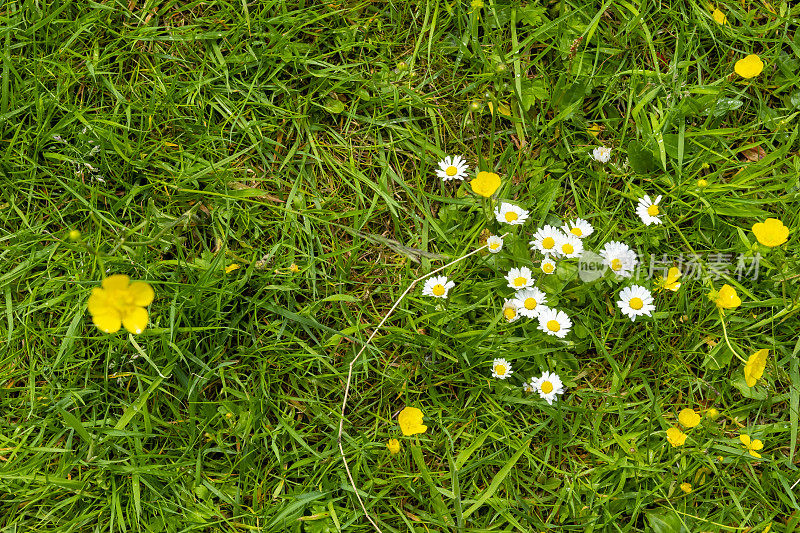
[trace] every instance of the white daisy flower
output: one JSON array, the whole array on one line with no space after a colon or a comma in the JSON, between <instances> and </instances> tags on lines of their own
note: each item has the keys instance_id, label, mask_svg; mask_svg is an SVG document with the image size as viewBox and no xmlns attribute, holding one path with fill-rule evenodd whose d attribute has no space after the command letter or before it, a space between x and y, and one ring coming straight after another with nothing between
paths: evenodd
<instances>
[{"instance_id":1,"label":"white daisy flower","mask_svg":"<svg viewBox=\"0 0 800 533\"><path fill-rule=\"evenodd\" d=\"M512 268L506 276L506 279L510 288L518 290L530 287L533 285L532 272L528 267L523 267L519 268Z\"/></svg>"},{"instance_id":2,"label":"white daisy flower","mask_svg":"<svg viewBox=\"0 0 800 533\"><path fill-rule=\"evenodd\" d=\"M503 306L503 314L509 323L516 321L521 315L518 311L520 307L522 307L520 302L515 298L505 299Z\"/></svg>"},{"instance_id":3,"label":"white daisy flower","mask_svg":"<svg viewBox=\"0 0 800 533\"><path fill-rule=\"evenodd\" d=\"M492 377L497 378L503 380L508 378L513 372L510 363L506 359L502 358L495 358L492 364Z\"/></svg>"},{"instance_id":4,"label":"white daisy flower","mask_svg":"<svg viewBox=\"0 0 800 533\"><path fill-rule=\"evenodd\" d=\"M659 203L662 197L661 195L657 196L653 202L649 196L648 194L639 200L635 211L645 225L657 224L661 224L662 222L658 216L660 214Z\"/></svg>"},{"instance_id":5,"label":"white daisy flower","mask_svg":"<svg viewBox=\"0 0 800 533\"><path fill-rule=\"evenodd\" d=\"M436 171L437 176L445 181L458 179L459 180L464 180L467 175L468 165L466 165L466 161L460 156L447 156L438 163L439 167Z\"/></svg>"},{"instance_id":6,"label":"white daisy flower","mask_svg":"<svg viewBox=\"0 0 800 533\"><path fill-rule=\"evenodd\" d=\"M592 158L596 161L603 163L607 163L610 159L611 152L611 148L606 147L602 146L594 149L592 153Z\"/></svg>"},{"instance_id":7,"label":"white daisy flower","mask_svg":"<svg viewBox=\"0 0 800 533\"><path fill-rule=\"evenodd\" d=\"M560 377L556 374L545 371L541 377L537 378L532 378L532 383L534 392L538 392L541 398L547 401L550 406L553 402L557 400L557 395L564 393L564 387Z\"/></svg>"},{"instance_id":8,"label":"white daisy flower","mask_svg":"<svg viewBox=\"0 0 800 533\"><path fill-rule=\"evenodd\" d=\"M556 252L561 255L567 258L575 258L580 256L583 252L583 243L579 238L571 233L565 233L559 230L559 235L556 241Z\"/></svg>"},{"instance_id":9,"label":"white daisy flower","mask_svg":"<svg viewBox=\"0 0 800 533\"><path fill-rule=\"evenodd\" d=\"M545 225L545 226L537 230L533 236L533 240L529 241L530 246L544 254L552 254L556 252L556 242L562 233L559 229L549 225Z\"/></svg>"},{"instance_id":10,"label":"white daisy flower","mask_svg":"<svg viewBox=\"0 0 800 533\"><path fill-rule=\"evenodd\" d=\"M617 241L611 241L606 243L600 253L605 265L609 267L613 272L622 277L630 277L638 262L637 254L629 247L625 244Z\"/></svg>"},{"instance_id":11,"label":"white daisy flower","mask_svg":"<svg viewBox=\"0 0 800 533\"><path fill-rule=\"evenodd\" d=\"M587 221L581 218L575 219L577 220L567 222L561 229L565 233L574 235L581 239L585 238L594 232L593 226Z\"/></svg>"},{"instance_id":12,"label":"white daisy flower","mask_svg":"<svg viewBox=\"0 0 800 533\"><path fill-rule=\"evenodd\" d=\"M538 378L532 376L529 380L523 383L523 388L524 392L533 393L531 392L536 392L536 382Z\"/></svg>"},{"instance_id":13,"label":"white daisy flower","mask_svg":"<svg viewBox=\"0 0 800 533\"><path fill-rule=\"evenodd\" d=\"M515 298L521 303L518 312L522 315L529 318L533 318L537 317L540 311L545 307L546 301L546 294L536 287L532 287L517 291Z\"/></svg>"},{"instance_id":14,"label":"white daisy flower","mask_svg":"<svg viewBox=\"0 0 800 533\"><path fill-rule=\"evenodd\" d=\"M494 253L498 253L502 248L503 244L503 240L500 236L491 235L487 240L487 248L489 252Z\"/></svg>"},{"instance_id":15,"label":"white daisy flower","mask_svg":"<svg viewBox=\"0 0 800 533\"><path fill-rule=\"evenodd\" d=\"M556 336L563 339L571 329L572 323L567 314L562 311L550 308L543 308L538 315L539 324L538 329L550 335Z\"/></svg>"},{"instance_id":16,"label":"white daisy flower","mask_svg":"<svg viewBox=\"0 0 800 533\"><path fill-rule=\"evenodd\" d=\"M503 202L495 211L496 220L501 223L506 223L512 225L523 225L529 215L529 212L513 204Z\"/></svg>"},{"instance_id":17,"label":"white daisy flower","mask_svg":"<svg viewBox=\"0 0 800 533\"><path fill-rule=\"evenodd\" d=\"M421 293L426 296L431 296L441 298L446 298L449 290L454 287L454 282L448 280L447 276L434 276L427 279Z\"/></svg>"},{"instance_id":18,"label":"white daisy flower","mask_svg":"<svg viewBox=\"0 0 800 533\"><path fill-rule=\"evenodd\" d=\"M633 322L639 316L650 316L655 309L652 294L645 287L638 285L631 285L633 286L623 288L620 292L617 304L624 314L628 316Z\"/></svg>"},{"instance_id":19,"label":"white daisy flower","mask_svg":"<svg viewBox=\"0 0 800 533\"><path fill-rule=\"evenodd\" d=\"M555 273L556 269L556 264L549 256L545 256L541 263L541 268L544 274L551 274Z\"/></svg>"}]
</instances>

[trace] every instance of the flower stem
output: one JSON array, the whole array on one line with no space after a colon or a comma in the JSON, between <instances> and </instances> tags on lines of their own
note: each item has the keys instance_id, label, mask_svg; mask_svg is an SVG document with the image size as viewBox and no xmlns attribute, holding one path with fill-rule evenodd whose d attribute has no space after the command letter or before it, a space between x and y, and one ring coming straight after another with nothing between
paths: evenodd
<instances>
[{"instance_id":1,"label":"flower stem","mask_svg":"<svg viewBox=\"0 0 800 533\"><path fill-rule=\"evenodd\" d=\"M725 324L724 316L720 308L720 320L722 324L724 336L726 343L729 348L742 362L747 363L746 359L735 350L729 340Z\"/></svg>"}]
</instances>

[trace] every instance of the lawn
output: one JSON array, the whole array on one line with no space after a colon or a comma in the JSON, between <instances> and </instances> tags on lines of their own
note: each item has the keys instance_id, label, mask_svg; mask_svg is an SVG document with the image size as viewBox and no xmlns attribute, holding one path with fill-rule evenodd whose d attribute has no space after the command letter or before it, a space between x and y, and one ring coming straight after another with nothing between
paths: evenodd
<instances>
[{"instance_id":1,"label":"lawn","mask_svg":"<svg viewBox=\"0 0 800 533\"><path fill-rule=\"evenodd\" d=\"M798 437L800 386L798 197L800 189L800 7L785 1L504 1L104 0L95 2L4 1L0 95L0 532L263 532L716 531L790 532L800 525ZM527 309L521 287L536 288L540 309ZM461 156L468 168L448 173L451 156ZM542 254L550 235L561 252ZM583 234L566 235L579 219Z\"/></svg>"}]
</instances>

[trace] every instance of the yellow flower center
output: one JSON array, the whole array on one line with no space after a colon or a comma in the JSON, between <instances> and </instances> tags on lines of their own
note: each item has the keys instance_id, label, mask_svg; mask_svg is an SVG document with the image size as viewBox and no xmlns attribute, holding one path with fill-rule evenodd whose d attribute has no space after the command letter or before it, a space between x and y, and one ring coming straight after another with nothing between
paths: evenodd
<instances>
[{"instance_id":1,"label":"yellow flower center","mask_svg":"<svg viewBox=\"0 0 800 533\"><path fill-rule=\"evenodd\" d=\"M621 270L622 268L622 262L619 258L614 258L611 262L611 266L612 270L617 271Z\"/></svg>"},{"instance_id":2,"label":"yellow flower center","mask_svg":"<svg viewBox=\"0 0 800 533\"><path fill-rule=\"evenodd\" d=\"M545 263L542 267L543 272L550 274L554 272L555 266L554 264L550 263Z\"/></svg>"},{"instance_id":3,"label":"yellow flower center","mask_svg":"<svg viewBox=\"0 0 800 533\"><path fill-rule=\"evenodd\" d=\"M520 276L514 279L514 286L521 287L525 285L527 281L525 277Z\"/></svg>"},{"instance_id":4,"label":"yellow flower center","mask_svg":"<svg viewBox=\"0 0 800 533\"><path fill-rule=\"evenodd\" d=\"M635 310L638 310L642 309L643 305L643 300L637 297L633 297L629 302L630 307Z\"/></svg>"},{"instance_id":5,"label":"yellow flower center","mask_svg":"<svg viewBox=\"0 0 800 533\"><path fill-rule=\"evenodd\" d=\"M501 364L497 364L499 365L495 365L494 369L496 374L501 376L505 374L507 370L505 366Z\"/></svg>"},{"instance_id":6,"label":"yellow flower center","mask_svg":"<svg viewBox=\"0 0 800 533\"><path fill-rule=\"evenodd\" d=\"M441 284L436 284L432 289L432 293L436 296L440 296L444 295L445 291L445 287Z\"/></svg>"},{"instance_id":7,"label":"yellow flower center","mask_svg":"<svg viewBox=\"0 0 800 533\"><path fill-rule=\"evenodd\" d=\"M545 237L542 241L542 247L546 249L551 249L555 246L555 242L554 238L550 237Z\"/></svg>"},{"instance_id":8,"label":"yellow flower center","mask_svg":"<svg viewBox=\"0 0 800 533\"><path fill-rule=\"evenodd\" d=\"M515 309L511 307L506 307L503 312L505 317L510 321L511 320L516 316L516 311Z\"/></svg>"},{"instance_id":9,"label":"yellow flower center","mask_svg":"<svg viewBox=\"0 0 800 533\"><path fill-rule=\"evenodd\" d=\"M554 390L554 388L551 382L549 381L545 381L541 384L540 388L543 393L548 394Z\"/></svg>"},{"instance_id":10,"label":"yellow flower center","mask_svg":"<svg viewBox=\"0 0 800 533\"><path fill-rule=\"evenodd\" d=\"M533 297L529 297L525 299L524 304L526 308L526 309L531 310L535 309L537 305L537 301Z\"/></svg>"},{"instance_id":11,"label":"yellow flower center","mask_svg":"<svg viewBox=\"0 0 800 533\"><path fill-rule=\"evenodd\" d=\"M557 320L551 320L546 323L548 329L553 332L557 332L562 328Z\"/></svg>"},{"instance_id":12,"label":"yellow flower center","mask_svg":"<svg viewBox=\"0 0 800 533\"><path fill-rule=\"evenodd\" d=\"M489 247L491 250L495 250L499 248L500 246L500 244L496 242L492 243L491 243Z\"/></svg>"},{"instance_id":13,"label":"yellow flower center","mask_svg":"<svg viewBox=\"0 0 800 533\"><path fill-rule=\"evenodd\" d=\"M453 176L457 174L458 170L456 166L451 165L445 171L448 176Z\"/></svg>"},{"instance_id":14,"label":"yellow flower center","mask_svg":"<svg viewBox=\"0 0 800 533\"><path fill-rule=\"evenodd\" d=\"M505 214L505 218L507 222L512 222L518 219L518 216L516 212L510 211Z\"/></svg>"},{"instance_id":15,"label":"yellow flower center","mask_svg":"<svg viewBox=\"0 0 800 533\"><path fill-rule=\"evenodd\" d=\"M574 248L571 244L567 243L563 245L562 246L562 251L565 255L569 255L573 253L574 252Z\"/></svg>"},{"instance_id":16,"label":"yellow flower center","mask_svg":"<svg viewBox=\"0 0 800 533\"><path fill-rule=\"evenodd\" d=\"M581 237L583 234L581 229L577 227L574 227L570 230L572 234L576 236Z\"/></svg>"},{"instance_id":17,"label":"yellow flower center","mask_svg":"<svg viewBox=\"0 0 800 533\"><path fill-rule=\"evenodd\" d=\"M659 207L656 205L652 205L648 207L647 211L648 215L652 216L656 216L659 215Z\"/></svg>"}]
</instances>

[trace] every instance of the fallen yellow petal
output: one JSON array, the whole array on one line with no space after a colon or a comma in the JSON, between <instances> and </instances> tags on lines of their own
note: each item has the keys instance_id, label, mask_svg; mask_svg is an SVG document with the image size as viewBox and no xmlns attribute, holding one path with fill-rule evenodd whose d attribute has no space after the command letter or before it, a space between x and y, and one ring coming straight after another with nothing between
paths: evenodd
<instances>
[{"instance_id":1,"label":"fallen yellow petal","mask_svg":"<svg viewBox=\"0 0 800 533\"><path fill-rule=\"evenodd\" d=\"M763 63L759 56L755 54L751 54L737 61L734 68L735 72L746 79L752 78L760 74L763 69Z\"/></svg>"},{"instance_id":2,"label":"fallen yellow petal","mask_svg":"<svg viewBox=\"0 0 800 533\"><path fill-rule=\"evenodd\" d=\"M426 432L427 428L423 423L423 414L420 409L413 407L406 407L399 413L398 420L402 433L407 436Z\"/></svg>"},{"instance_id":3,"label":"fallen yellow petal","mask_svg":"<svg viewBox=\"0 0 800 533\"><path fill-rule=\"evenodd\" d=\"M400 444L398 440L396 439L389 439L387 443L387 447L389 451L392 455L399 453L400 449Z\"/></svg>"},{"instance_id":4,"label":"fallen yellow petal","mask_svg":"<svg viewBox=\"0 0 800 533\"><path fill-rule=\"evenodd\" d=\"M767 357L769 352L769 349L761 349L752 354L748 359L745 365L744 374L748 387L753 387L762 376L765 369Z\"/></svg>"},{"instance_id":5,"label":"fallen yellow petal","mask_svg":"<svg viewBox=\"0 0 800 533\"><path fill-rule=\"evenodd\" d=\"M701 418L692 408L687 408L682 410L679 414L678 418L680 423L687 428L692 428L696 426L701 422Z\"/></svg>"}]
</instances>

